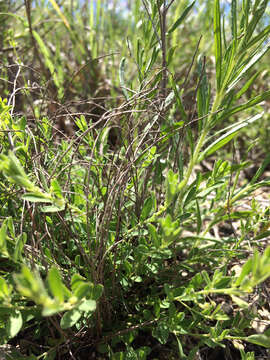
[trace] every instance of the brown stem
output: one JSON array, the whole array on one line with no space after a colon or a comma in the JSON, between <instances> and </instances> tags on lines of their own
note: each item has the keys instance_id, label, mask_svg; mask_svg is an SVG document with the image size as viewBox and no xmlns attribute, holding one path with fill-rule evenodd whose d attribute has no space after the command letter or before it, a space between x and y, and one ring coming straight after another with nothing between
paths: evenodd
<instances>
[{"instance_id":1,"label":"brown stem","mask_svg":"<svg viewBox=\"0 0 270 360\"><path fill-rule=\"evenodd\" d=\"M166 33L166 20L168 7L167 9L166 5L166 1L164 1L162 5L159 0L158 3L158 10L159 14L160 30L161 45L162 57L162 70L161 91L161 95L164 100L166 98L167 76L167 58L166 60L167 54Z\"/></svg>"}]
</instances>

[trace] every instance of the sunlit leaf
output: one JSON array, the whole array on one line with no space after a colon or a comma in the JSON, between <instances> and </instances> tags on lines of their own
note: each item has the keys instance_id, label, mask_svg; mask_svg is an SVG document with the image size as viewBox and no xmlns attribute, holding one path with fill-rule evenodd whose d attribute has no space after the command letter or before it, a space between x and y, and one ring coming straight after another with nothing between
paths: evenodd
<instances>
[{"instance_id":1,"label":"sunlit leaf","mask_svg":"<svg viewBox=\"0 0 270 360\"><path fill-rule=\"evenodd\" d=\"M203 151L200 157L200 161L201 160L217 151L219 149L223 147L237 135L241 129L251 124L262 117L263 113L260 113L248 119L237 124L226 133L224 134L216 140Z\"/></svg>"},{"instance_id":2,"label":"sunlit leaf","mask_svg":"<svg viewBox=\"0 0 270 360\"><path fill-rule=\"evenodd\" d=\"M22 316L20 311L14 309L10 311L10 314L7 323L7 333L10 339L16 336L21 329L23 324L23 321Z\"/></svg>"},{"instance_id":3,"label":"sunlit leaf","mask_svg":"<svg viewBox=\"0 0 270 360\"><path fill-rule=\"evenodd\" d=\"M77 323L80 319L83 313L76 308L66 312L61 319L60 324L60 325L62 329L66 329L71 327Z\"/></svg>"},{"instance_id":4,"label":"sunlit leaf","mask_svg":"<svg viewBox=\"0 0 270 360\"><path fill-rule=\"evenodd\" d=\"M221 17L220 10L220 0L215 0L214 3L214 37L215 51L216 71L216 75L217 89L218 93L221 87L221 81L222 71L221 73L222 67L222 47L221 32L221 28L220 15Z\"/></svg>"},{"instance_id":5,"label":"sunlit leaf","mask_svg":"<svg viewBox=\"0 0 270 360\"><path fill-rule=\"evenodd\" d=\"M247 341L254 344L265 347L266 348L270 348L270 336L268 336L264 334L253 334L255 335L251 335L245 338L245 341Z\"/></svg>"},{"instance_id":6,"label":"sunlit leaf","mask_svg":"<svg viewBox=\"0 0 270 360\"><path fill-rule=\"evenodd\" d=\"M178 28L187 16L190 11L194 5L195 3L195 1L192 2L192 3L185 8L183 12L173 25L172 25L168 31L168 34L170 34Z\"/></svg>"}]
</instances>

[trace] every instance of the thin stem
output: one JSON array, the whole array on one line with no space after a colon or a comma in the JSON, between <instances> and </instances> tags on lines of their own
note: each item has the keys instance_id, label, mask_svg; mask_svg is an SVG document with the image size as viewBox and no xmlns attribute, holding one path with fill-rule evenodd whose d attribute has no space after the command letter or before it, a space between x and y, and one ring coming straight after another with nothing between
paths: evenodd
<instances>
[{"instance_id":1,"label":"thin stem","mask_svg":"<svg viewBox=\"0 0 270 360\"><path fill-rule=\"evenodd\" d=\"M161 90L161 94L164 99L166 98L167 77L167 58L166 60L167 54L166 33L166 23L167 11L166 2L160 6L158 6L159 17L160 27L161 41L162 61L162 73Z\"/></svg>"}]
</instances>

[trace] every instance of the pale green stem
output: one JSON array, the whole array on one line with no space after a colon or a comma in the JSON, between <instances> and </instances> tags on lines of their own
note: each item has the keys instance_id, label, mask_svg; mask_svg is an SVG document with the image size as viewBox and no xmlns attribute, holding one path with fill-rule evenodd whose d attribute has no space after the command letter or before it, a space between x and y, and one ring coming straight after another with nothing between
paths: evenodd
<instances>
[{"instance_id":1,"label":"pale green stem","mask_svg":"<svg viewBox=\"0 0 270 360\"><path fill-rule=\"evenodd\" d=\"M212 108L212 113L209 117L204 129L203 130L196 145L195 149L188 166L187 169L186 173L183 180L180 184L179 187L180 193L179 200L181 200L183 193L182 189L184 189L188 183L190 179L190 177L193 171L194 167L198 162L200 152L205 142L205 140L211 127L211 121L214 115L213 115L219 107L221 103L223 98L222 94L223 94L222 90L221 92L217 94L214 102Z\"/></svg>"}]
</instances>

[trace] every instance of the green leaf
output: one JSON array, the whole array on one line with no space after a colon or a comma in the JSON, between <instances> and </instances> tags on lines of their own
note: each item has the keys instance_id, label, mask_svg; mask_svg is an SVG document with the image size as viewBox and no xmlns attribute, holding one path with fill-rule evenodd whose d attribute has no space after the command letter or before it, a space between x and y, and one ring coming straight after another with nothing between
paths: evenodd
<instances>
[{"instance_id":1,"label":"green leaf","mask_svg":"<svg viewBox=\"0 0 270 360\"><path fill-rule=\"evenodd\" d=\"M206 157L212 154L218 150L219 149L223 147L230 141L238 134L239 130L251 124L262 117L263 113L260 113L244 121L242 121L238 123L226 133L224 134L215 141L204 150L201 155L199 161L203 160Z\"/></svg>"},{"instance_id":2,"label":"green leaf","mask_svg":"<svg viewBox=\"0 0 270 360\"><path fill-rule=\"evenodd\" d=\"M254 236L254 240L259 240L267 238L270 236L270 230L267 230L267 231L260 233L255 237Z\"/></svg>"},{"instance_id":3,"label":"green leaf","mask_svg":"<svg viewBox=\"0 0 270 360\"><path fill-rule=\"evenodd\" d=\"M222 47L221 32L220 11L220 2L219 0L215 0L214 3L214 37L215 51L216 71L217 92L219 92L221 87L222 67Z\"/></svg>"},{"instance_id":4,"label":"green leaf","mask_svg":"<svg viewBox=\"0 0 270 360\"><path fill-rule=\"evenodd\" d=\"M152 51L152 54L150 60L149 60L144 72L144 76L146 77L148 73L151 69L155 63L156 60L158 56L160 50L158 46L155 46Z\"/></svg>"},{"instance_id":5,"label":"green leaf","mask_svg":"<svg viewBox=\"0 0 270 360\"><path fill-rule=\"evenodd\" d=\"M89 300L85 299L82 303L75 307L80 311L85 312L91 312L95 311L96 307L96 301L92 300Z\"/></svg>"},{"instance_id":6,"label":"green leaf","mask_svg":"<svg viewBox=\"0 0 270 360\"><path fill-rule=\"evenodd\" d=\"M8 177L10 181L12 181L16 184L27 189L27 190L32 191L36 188L33 183L29 180L20 162L13 152L10 151L8 156L1 155L1 158L4 165L3 171L6 177L7 176Z\"/></svg>"},{"instance_id":7,"label":"green leaf","mask_svg":"<svg viewBox=\"0 0 270 360\"><path fill-rule=\"evenodd\" d=\"M197 225L197 234L199 234L201 230L202 224L201 214L200 209L199 203L197 199L196 200L196 209Z\"/></svg>"},{"instance_id":8,"label":"green leaf","mask_svg":"<svg viewBox=\"0 0 270 360\"><path fill-rule=\"evenodd\" d=\"M268 336L264 334L253 334L255 335L251 335L245 338L244 339L244 340L257 345L262 346L266 348L270 348L270 336Z\"/></svg>"},{"instance_id":9,"label":"green leaf","mask_svg":"<svg viewBox=\"0 0 270 360\"><path fill-rule=\"evenodd\" d=\"M48 194L32 193L31 194L30 192L23 195L22 194L22 199L27 201L34 202L51 203L52 203L52 200Z\"/></svg>"},{"instance_id":10,"label":"green leaf","mask_svg":"<svg viewBox=\"0 0 270 360\"><path fill-rule=\"evenodd\" d=\"M179 92L178 86L177 86L173 77L170 77L170 81L173 89L176 100L177 105L182 117L186 122L188 118L188 117L184 108L181 98L181 94Z\"/></svg>"},{"instance_id":11,"label":"green leaf","mask_svg":"<svg viewBox=\"0 0 270 360\"><path fill-rule=\"evenodd\" d=\"M255 184L260 177L264 172L265 168L267 167L270 162L270 154L268 154L264 160L262 164L256 172L249 184L252 185L250 184Z\"/></svg>"},{"instance_id":12,"label":"green leaf","mask_svg":"<svg viewBox=\"0 0 270 360\"><path fill-rule=\"evenodd\" d=\"M8 319L7 326L6 330L9 337L9 338L13 338L14 337L18 334L22 327L23 323L23 321L21 313L19 310L10 310L10 315Z\"/></svg>"},{"instance_id":13,"label":"green leaf","mask_svg":"<svg viewBox=\"0 0 270 360\"><path fill-rule=\"evenodd\" d=\"M101 296L103 292L103 285L99 284L95 285L94 285L92 289L91 295L91 299L96 300L98 300Z\"/></svg>"},{"instance_id":14,"label":"green leaf","mask_svg":"<svg viewBox=\"0 0 270 360\"><path fill-rule=\"evenodd\" d=\"M161 244L159 239L157 231L154 225L150 224L148 224L148 229L152 239L153 244L157 250L159 248Z\"/></svg>"},{"instance_id":15,"label":"green leaf","mask_svg":"<svg viewBox=\"0 0 270 360\"><path fill-rule=\"evenodd\" d=\"M166 180L166 200L168 204L171 202L174 196L178 191L178 185L179 181L178 178L178 174L173 172L172 169L169 169Z\"/></svg>"},{"instance_id":16,"label":"green leaf","mask_svg":"<svg viewBox=\"0 0 270 360\"><path fill-rule=\"evenodd\" d=\"M250 61L245 65L239 74L233 81L230 85L227 90L227 93L231 91L235 86L251 68L252 67L262 58L269 49L270 47L270 41L264 45L260 51L257 51L257 53L251 57Z\"/></svg>"},{"instance_id":17,"label":"green leaf","mask_svg":"<svg viewBox=\"0 0 270 360\"><path fill-rule=\"evenodd\" d=\"M252 46L257 43L268 35L270 31L270 26L269 24L266 28L252 39L251 40L248 44L247 47L248 48Z\"/></svg>"},{"instance_id":18,"label":"green leaf","mask_svg":"<svg viewBox=\"0 0 270 360\"><path fill-rule=\"evenodd\" d=\"M49 270L47 280L48 278L48 284L51 292L55 299L56 298L59 302L63 302L64 300L64 290L62 280L59 272L56 267L53 267Z\"/></svg>"},{"instance_id":19,"label":"green leaf","mask_svg":"<svg viewBox=\"0 0 270 360\"><path fill-rule=\"evenodd\" d=\"M15 238L15 229L12 217L10 217L7 219L7 223L8 229L10 233L12 238Z\"/></svg>"},{"instance_id":20,"label":"green leaf","mask_svg":"<svg viewBox=\"0 0 270 360\"><path fill-rule=\"evenodd\" d=\"M38 304L42 304L49 298L48 296L42 280L41 279L39 275L36 271L31 271L27 266L23 265L22 264L22 269L20 274L15 274L14 277L17 286L17 290L24 296L28 297L35 301Z\"/></svg>"},{"instance_id":21,"label":"green leaf","mask_svg":"<svg viewBox=\"0 0 270 360\"><path fill-rule=\"evenodd\" d=\"M55 302L52 302L48 304L44 304L44 306L42 310L42 316L47 317L52 316L56 314L58 314L63 311L66 310L64 306L60 304Z\"/></svg>"},{"instance_id":22,"label":"green leaf","mask_svg":"<svg viewBox=\"0 0 270 360\"><path fill-rule=\"evenodd\" d=\"M157 325L152 331L152 336L156 338L162 345L166 344L169 336L169 328L167 322L163 321L160 321Z\"/></svg>"},{"instance_id":23,"label":"green leaf","mask_svg":"<svg viewBox=\"0 0 270 360\"><path fill-rule=\"evenodd\" d=\"M61 319L60 324L60 325L62 329L66 329L71 327L77 323L80 319L83 313L76 308L66 312Z\"/></svg>"},{"instance_id":24,"label":"green leaf","mask_svg":"<svg viewBox=\"0 0 270 360\"><path fill-rule=\"evenodd\" d=\"M245 301L238 297L234 295L231 295L232 301L236 303L240 308L247 309L249 306L249 304Z\"/></svg>"},{"instance_id":25,"label":"green leaf","mask_svg":"<svg viewBox=\"0 0 270 360\"><path fill-rule=\"evenodd\" d=\"M56 62L52 61L52 57L50 52L48 48L45 44L45 43L36 31L33 31L33 35L44 57L46 66L47 66L53 78L55 84L57 88L60 88L61 84L60 78L58 76L58 72L54 65L55 63Z\"/></svg>"},{"instance_id":26,"label":"green leaf","mask_svg":"<svg viewBox=\"0 0 270 360\"><path fill-rule=\"evenodd\" d=\"M119 73L120 85L122 89L124 95L126 99L127 101L129 97L126 87L124 75L125 71L125 65L126 59L124 56L121 60L119 68Z\"/></svg>"},{"instance_id":27,"label":"green leaf","mask_svg":"<svg viewBox=\"0 0 270 360\"><path fill-rule=\"evenodd\" d=\"M152 349L150 347L144 346L137 349L136 348L136 353L138 357L139 360L147 360L147 356L152 352Z\"/></svg>"},{"instance_id":28,"label":"green leaf","mask_svg":"<svg viewBox=\"0 0 270 360\"><path fill-rule=\"evenodd\" d=\"M0 277L0 298L2 298L4 300L8 300L9 297L12 291L12 287L11 285L9 286L4 278Z\"/></svg>"},{"instance_id":29,"label":"green leaf","mask_svg":"<svg viewBox=\"0 0 270 360\"><path fill-rule=\"evenodd\" d=\"M125 352L125 360L138 360L137 354L136 353L132 347L128 346L127 345L127 350Z\"/></svg>"},{"instance_id":30,"label":"green leaf","mask_svg":"<svg viewBox=\"0 0 270 360\"><path fill-rule=\"evenodd\" d=\"M188 204L192 201L195 200L196 192L197 190L196 185L194 186L192 186L189 190L187 194L183 205L183 209L185 209Z\"/></svg>"},{"instance_id":31,"label":"green leaf","mask_svg":"<svg viewBox=\"0 0 270 360\"><path fill-rule=\"evenodd\" d=\"M232 0L231 7L231 26L232 38L237 41L237 0Z\"/></svg>"},{"instance_id":32,"label":"green leaf","mask_svg":"<svg viewBox=\"0 0 270 360\"><path fill-rule=\"evenodd\" d=\"M198 65L197 67L200 80L199 89L198 87L197 96L197 102L198 116L199 118L204 116L208 114L209 110L210 98L210 87L206 75L204 63L202 59L202 56L199 56L198 61ZM202 120L199 120L199 131L202 127Z\"/></svg>"},{"instance_id":33,"label":"green leaf","mask_svg":"<svg viewBox=\"0 0 270 360\"><path fill-rule=\"evenodd\" d=\"M92 288L90 283L88 283L84 282L79 284L74 292L74 295L79 299L83 299L81 298L88 297L90 295Z\"/></svg>"},{"instance_id":34,"label":"green leaf","mask_svg":"<svg viewBox=\"0 0 270 360\"><path fill-rule=\"evenodd\" d=\"M27 240L27 236L26 233L22 233L17 237L14 250L13 257L14 261L17 262L18 260L22 260L22 255L24 247L24 243L25 244Z\"/></svg>"},{"instance_id":35,"label":"green leaf","mask_svg":"<svg viewBox=\"0 0 270 360\"><path fill-rule=\"evenodd\" d=\"M178 347L179 359L187 359L187 357L184 352L183 349L183 348L178 336L175 335L176 337Z\"/></svg>"},{"instance_id":36,"label":"green leaf","mask_svg":"<svg viewBox=\"0 0 270 360\"><path fill-rule=\"evenodd\" d=\"M53 192L58 198L62 198L63 196L61 188L57 180L58 179L52 179L51 184L51 188Z\"/></svg>"},{"instance_id":37,"label":"green leaf","mask_svg":"<svg viewBox=\"0 0 270 360\"><path fill-rule=\"evenodd\" d=\"M6 222L3 222L3 223L0 230L0 255L7 256L9 256L7 249L6 243L7 231L7 226Z\"/></svg>"},{"instance_id":38,"label":"green leaf","mask_svg":"<svg viewBox=\"0 0 270 360\"><path fill-rule=\"evenodd\" d=\"M80 284L85 282L87 280L79 274L78 275L77 273L73 275L71 281L71 288L73 292L77 290L76 289L80 286Z\"/></svg>"},{"instance_id":39,"label":"green leaf","mask_svg":"<svg viewBox=\"0 0 270 360\"><path fill-rule=\"evenodd\" d=\"M41 211L44 213L51 213L61 211L65 209L65 204L63 204L63 205L59 207L54 205L49 206L45 206L41 207Z\"/></svg>"},{"instance_id":40,"label":"green leaf","mask_svg":"<svg viewBox=\"0 0 270 360\"><path fill-rule=\"evenodd\" d=\"M71 28L67 19L63 13L62 12L59 6L55 0L49 0L59 16L67 28L67 29L71 31Z\"/></svg>"},{"instance_id":41,"label":"green leaf","mask_svg":"<svg viewBox=\"0 0 270 360\"><path fill-rule=\"evenodd\" d=\"M264 14L265 12L266 7L268 3L268 0L264 0L262 1L255 1L252 11L252 15L251 20L248 24L248 25L245 31L245 35L242 42L242 46L241 51L245 51L247 47L246 46L250 40L252 36L257 25ZM250 14L247 14L247 20L248 22L248 18Z\"/></svg>"},{"instance_id":42,"label":"green leaf","mask_svg":"<svg viewBox=\"0 0 270 360\"><path fill-rule=\"evenodd\" d=\"M145 201L142 209L140 217L141 221L143 221L149 217L152 211L153 205L153 201L152 197L148 197Z\"/></svg>"},{"instance_id":43,"label":"green leaf","mask_svg":"<svg viewBox=\"0 0 270 360\"><path fill-rule=\"evenodd\" d=\"M185 8L183 12L180 16L170 28L168 31L168 34L170 34L178 28L187 16L190 11L194 5L195 3L195 1L192 2L192 3Z\"/></svg>"},{"instance_id":44,"label":"green leaf","mask_svg":"<svg viewBox=\"0 0 270 360\"><path fill-rule=\"evenodd\" d=\"M241 87L241 88L234 97L236 99L234 100L240 99L240 98L249 88L254 82L257 78L258 76L261 72L261 70L257 72L252 76L245 82L244 86Z\"/></svg>"}]
</instances>

